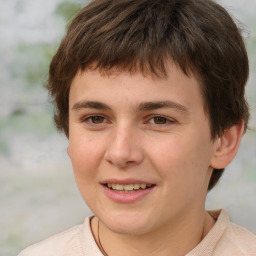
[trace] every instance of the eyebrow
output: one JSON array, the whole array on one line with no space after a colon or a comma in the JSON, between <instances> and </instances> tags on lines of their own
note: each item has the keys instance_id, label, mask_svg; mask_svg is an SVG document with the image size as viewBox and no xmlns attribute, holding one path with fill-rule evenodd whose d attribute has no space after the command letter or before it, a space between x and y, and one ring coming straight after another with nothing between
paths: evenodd
<instances>
[{"instance_id":1,"label":"eyebrow","mask_svg":"<svg viewBox=\"0 0 256 256\"><path fill-rule=\"evenodd\" d=\"M81 101L76 103L75 103L72 108L72 110L77 110L85 108L99 109L104 110L110 110L111 108L107 105L103 103L94 101Z\"/></svg>"},{"instance_id":2,"label":"eyebrow","mask_svg":"<svg viewBox=\"0 0 256 256\"><path fill-rule=\"evenodd\" d=\"M188 109L184 106L176 102L170 101L159 101L155 102L146 102L139 104L138 109L138 111L148 111L157 109L166 108L171 108L176 109L183 112L188 112Z\"/></svg>"},{"instance_id":3,"label":"eyebrow","mask_svg":"<svg viewBox=\"0 0 256 256\"><path fill-rule=\"evenodd\" d=\"M140 103L136 109L138 112L154 110L164 108L171 108L184 112L189 112L187 108L184 106L176 102L170 101L157 101L153 102L146 102ZM77 110L85 108L95 109L106 110L111 110L111 107L101 102L93 101L82 101L75 103L72 108L72 110Z\"/></svg>"}]
</instances>

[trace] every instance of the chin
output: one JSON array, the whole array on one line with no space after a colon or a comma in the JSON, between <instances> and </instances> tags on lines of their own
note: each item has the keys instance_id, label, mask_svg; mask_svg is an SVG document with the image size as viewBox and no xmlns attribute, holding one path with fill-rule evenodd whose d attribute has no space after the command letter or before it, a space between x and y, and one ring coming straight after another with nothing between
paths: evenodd
<instances>
[{"instance_id":1,"label":"chin","mask_svg":"<svg viewBox=\"0 0 256 256\"><path fill-rule=\"evenodd\" d=\"M126 225L120 226L123 224L115 224L111 223L110 225L107 225L107 228L113 232L118 234L132 236L136 236L145 234L146 233L145 229L146 230L145 226L143 227L139 227L135 225L131 225L130 223Z\"/></svg>"},{"instance_id":2,"label":"chin","mask_svg":"<svg viewBox=\"0 0 256 256\"><path fill-rule=\"evenodd\" d=\"M141 235L147 232L148 226L150 222L146 220L145 215L143 219L140 214L137 215L121 214L118 216L114 216L107 218L107 216L105 216L101 218L101 216L99 216L100 219L106 227L110 230L115 233L126 235Z\"/></svg>"}]
</instances>

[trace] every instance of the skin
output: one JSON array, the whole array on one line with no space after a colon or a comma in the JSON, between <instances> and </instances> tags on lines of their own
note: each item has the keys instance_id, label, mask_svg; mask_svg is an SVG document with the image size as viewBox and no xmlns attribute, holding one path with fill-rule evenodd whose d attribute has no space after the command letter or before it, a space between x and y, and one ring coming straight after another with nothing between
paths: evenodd
<instances>
[{"instance_id":1,"label":"skin","mask_svg":"<svg viewBox=\"0 0 256 256\"><path fill-rule=\"evenodd\" d=\"M210 130L209 121L203 107L203 101L198 82L193 74L189 77L173 64L169 64L168 69L168 75L166 79L155 78L138 73L132 74L125 72L113 72L105 75L96 70L88 70L84 72L78 72L71 85L69 101L69 140L68 153L71 159L77 184L83 198L96 217L92 219L91 226L97 243L97 226L99 220L101 243L109 256L120 255L152 255L184 255L194 248L210 230L214 224L212 217L206 212L204 207L208 184L214 167L224 165L220 160L222 141L228 141L218 138L212 141ZM134 202L126 203L115 202L104 193L105 187L101 184L110 179L124 180L131 179L137 179L154 185L153 189L145 196Z\"/></svg>"}]
</instances>

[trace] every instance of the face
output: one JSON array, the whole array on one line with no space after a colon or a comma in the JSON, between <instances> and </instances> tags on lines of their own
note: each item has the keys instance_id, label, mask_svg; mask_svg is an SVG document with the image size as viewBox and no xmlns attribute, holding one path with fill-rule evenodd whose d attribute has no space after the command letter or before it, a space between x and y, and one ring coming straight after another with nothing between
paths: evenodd
<instances>
[{"instance_id":1,"label":"face","mask_svg":"<svg viewBox=\"0 0 256 256\"><path fill-rule=\"evenodd\" d=\"M212 172L211 163L217 143L211 140L209 122L203 107L203 101L198 82L194 76L188 77L174 65L169 65L168 70L169 76L165 79L146 77L141 74L131 74L124 72L114 72L108 75L103 75L98 70L78 73L72 82L69 101L69 143L68 152L71 159L77 184L83 198L92 211L108 229L118 233L129 234L144 234L171 225L175 225L180 222L190 221L204 210L204 204L209 180Z\"/></svg>"}]
</instances>

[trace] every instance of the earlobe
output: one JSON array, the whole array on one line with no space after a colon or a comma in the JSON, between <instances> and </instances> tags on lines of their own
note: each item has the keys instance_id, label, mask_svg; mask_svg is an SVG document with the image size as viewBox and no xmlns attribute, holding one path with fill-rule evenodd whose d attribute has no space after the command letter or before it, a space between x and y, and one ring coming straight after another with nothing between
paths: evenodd
<instances>
[{"instance_id":1,"label":"earlobe","mask_svg":"<svg viewBox=\"0 0 256 256\"><path fill-rule=\"evenodd\" d=\"M223 132L222 136L219 137L216 141L216 148L211 161L211 166L215 169L222 169L226 167L234 158L238 150L243 133L244 129L244 123L242 120L241 123L233 126Z\"/></svg>"},{"instance_id":2,"label":"earlobe","mask_svg":"<svg viewBox=\"0 0 256 256\"><path fill-rule=\"evenodd\" d=\"M71 150L70 145L68 145L67 150L67 152L70 158L71 158Z\"/></svg>"}]
</instances>

